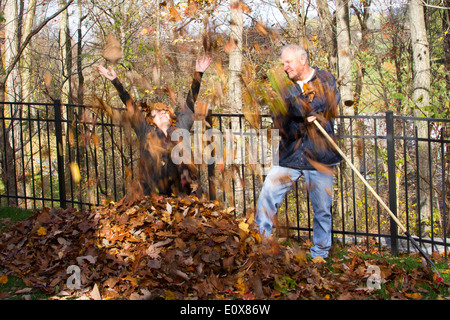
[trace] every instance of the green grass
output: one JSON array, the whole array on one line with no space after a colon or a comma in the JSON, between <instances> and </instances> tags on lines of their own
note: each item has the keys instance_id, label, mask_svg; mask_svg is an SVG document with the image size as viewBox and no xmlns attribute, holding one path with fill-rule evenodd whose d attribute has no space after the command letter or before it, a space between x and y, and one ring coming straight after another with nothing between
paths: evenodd
<instances>
[{"instance_id":1,"label":"green grass","mask_svg":"<svg viewBox=\"0 0 450 320\"><path fill-rule=\"evenodd\" d=\"M42 292L38 290L34 289L29 289L20 278L12 276L8 276L8 280L6 284L0 284L0 300L25 300L27 299L32 300L36 300L47 299L49 296ZM25 291L20 292L24 289ZM2 296L6 294L9 295Z\"/></svg>"},{"instance_id":2,"label":"green grass","mask_svg":"<svg viewBox=\"0 0 450 320\"><path fill-rule=\"evenodd\" d=\"M387 251L375 254L359 252L353 253L355 255L366 261L372 261L377 260L381 262L387 262L389 266L403 269L405 274L413 274L416 270L421 268L422 261L420 255L416 254L401 253L399 256L393 256ZM414 291L420 293L421 297L421 300L437 300L444 297L448 297L450 292L450 288L444 285L436 286L431 286L425 283L421 284L413 285ZM404 284L400 281L388 281L381 284L381 289L373 291L373 295L378 295L380 299L388 300L393 297L392 292L405 290L406 293L410 288L404 286ZM442 278L444 283L450 283L450 267L448 262L443 261L439 263L435 263L436 268ZM335 256L345 261L346 253L351 247L338 248L334 253ZM333 270L333 264L332 260L328 260L326 266L331 270ZM350 262L350 257L348 262Z\"/></svg>"},{"instance_id":3,"label":"green grass","mask_svg":"<svg viewBox=\"0 0 450 320\"><path fill-rule=\"evenodd\" d=\"M31 210L26 210L18 208L10 207L0 207L0 231L3 231L7 229L7 224L12 223L18 222L19 221L24 220L33 215L35 213Z\"/></svg>"}]
</instances>

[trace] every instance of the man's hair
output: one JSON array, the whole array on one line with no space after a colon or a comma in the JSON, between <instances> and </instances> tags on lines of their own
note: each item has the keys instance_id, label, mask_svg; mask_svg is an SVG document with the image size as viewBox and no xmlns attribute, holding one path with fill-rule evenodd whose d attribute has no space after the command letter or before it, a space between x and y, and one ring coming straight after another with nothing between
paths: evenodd
<instances>
[{"instance_id":1,"label":"man's hair","mask_svg":"<svg viewBox=\"0 0 450 320\"><path fill-rule=\"evenodd\" d=\"M305 57L307 62L309 63L307 51L302 47L298 45L293 44L289 44L289 45L284 46L281 51L281 55L286 50L294 52L297 58L300 59L301 57Z\"/></svg>"}]
</instances>

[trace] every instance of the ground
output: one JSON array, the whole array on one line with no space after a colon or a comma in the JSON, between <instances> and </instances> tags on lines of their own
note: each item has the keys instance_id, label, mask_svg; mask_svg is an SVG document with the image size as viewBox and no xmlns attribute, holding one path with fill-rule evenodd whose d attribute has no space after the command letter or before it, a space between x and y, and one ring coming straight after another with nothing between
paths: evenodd
<instances>
[{"instance_id":1,"label":"ground","mask_svg":"<svg viewBox=\"0 0 450 320\"><path fill-rule=\"evenodd\" d=\"M309 255L310 241L297 242L291 239L261 239L251 217L235 219L234 208L223 208L220 202L200 200L194 197L168 198L154 196L131 202L126 199L86 211L71 209L42 209L35 212L20 213L20 217L16 219L18 213L0 216L0 299L108 299L225 300L229 299L246 300L254 299L285 300L309 299L320 300L362 300L409 299L450 300L449 289L450 277L448 264L440 254L432 257L445 281L437 282L437 276L419 255L403 254L395 258L375 243L341 247L335 243L329 258L323 263L313 261Z\"/></svg>"}]
</instances>

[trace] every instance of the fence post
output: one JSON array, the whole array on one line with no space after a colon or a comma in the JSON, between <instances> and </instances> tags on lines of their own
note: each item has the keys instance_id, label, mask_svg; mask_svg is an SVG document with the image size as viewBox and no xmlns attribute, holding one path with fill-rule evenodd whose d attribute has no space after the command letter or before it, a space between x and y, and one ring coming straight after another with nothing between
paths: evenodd
<instances>
[{"instance_id":1,"label":"fence post","mask_svg":"<svg viewBox=\"0 0 450 320\"><path fill-rule=\"evenodd\" d=\"M393 111L386 111L386 128L387 150L388 172L389 205L390 209L395 216L397 216L397 201L396 178L395 149L394 132L394 115ZM390 219L391 250L391 251L394 256L398 256L398 227L395 221L391 217Z\"/></svg>"},{"instance_id":2,"label":"fence post","mask_svg":"<svg viewBox=\"0 0 450 320\"><path fill-rule=\"evenodd\" d=\"M208 185L209 195L209 199L212 200L216 200L216 193L215 186L212 180L214 176L214 170L215 168L214 163L207 165ZM208 109L208 113L205 120L209 125L211 129L212 127L212 111Z\"/></svg>"},{"instance_id":3,"label":"fence post","mask_svg":"<svg viewBox=\"0 0 450 320\"><path fill-rule=\"evenodd\" d=\"M60 204L61 208L66 208L66 198L65 181L64 158L64 151L62 135L62 120L61 101L57 99L58 100L54 100L55 125L55 131L57 147L57 162L58 176L58 180L60 199Z\"/></svg>"}]
</instances>

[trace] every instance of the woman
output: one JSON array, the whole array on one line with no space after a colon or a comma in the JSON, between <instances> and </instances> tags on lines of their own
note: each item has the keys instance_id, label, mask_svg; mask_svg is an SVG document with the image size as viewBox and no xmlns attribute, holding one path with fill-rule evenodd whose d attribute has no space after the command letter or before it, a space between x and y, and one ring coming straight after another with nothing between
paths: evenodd
<instances>
[{"instance_id":1,"label":"woman","mask_svg":"<svg viewBox=\"0 0 450 320\"><path fill-rule=\"evenodd\" d=\"M191 191L191 183L193 179L193 174L185 164L175 165L170 158L171 150L174 145L170 138L172 133L176 128L190 130L194 122L194 107L200 88L202 76L211 63L211 58L205 55L201 59L197 59L194 77L184 105L180 107L180 111L176 117L170 106L162 103L156 103L152 105L148 121L139 107L122 85L112 67L106 69L103 65L98 66L98 72L112 82L131 115L131 124L139 139L141 155L139 161L139 181L142 187L144 195L156 194L167 195L183 193L188 195ZM173 125L173 120L177 121Z\"/></svg>"}]
</instances>

